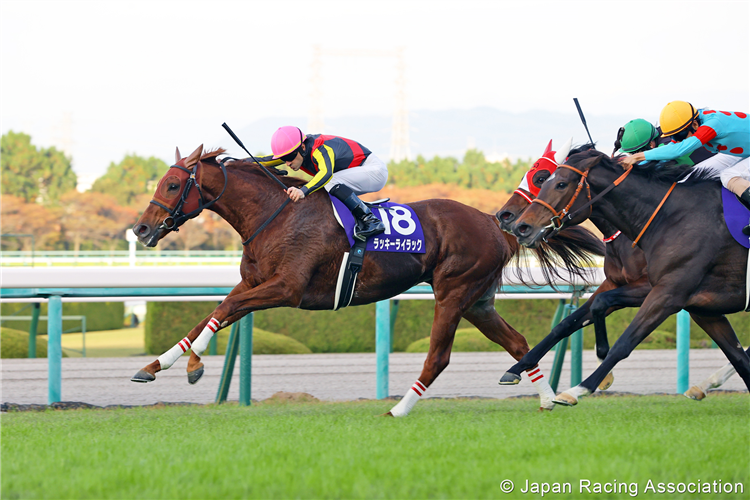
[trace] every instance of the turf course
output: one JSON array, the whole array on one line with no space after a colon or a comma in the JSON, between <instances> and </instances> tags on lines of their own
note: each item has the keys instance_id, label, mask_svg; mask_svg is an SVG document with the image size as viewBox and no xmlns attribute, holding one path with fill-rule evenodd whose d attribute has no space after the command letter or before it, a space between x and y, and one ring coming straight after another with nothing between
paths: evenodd
<instances>
[{"instance_id":1,"label":"turf course","mask_svg":"<svg viewBox=\"0 0 750 500\"><path fill-rule=\"evenodd\" d=\"M636 483L639 498L696 498L695 494L654 494L644 491L650 480L657 483L704 482L743 483L744 493L700 495L704 498L745 498L750 488L750 400L746 394L713 394L701 404L679 396L589 397L579 407L538 414L534 399L482 400L422 400L406 420L376 417L391 407L391 401L367 401L344 403L262 403L243 408L235 405L7 413L2 415L2 498L541 498L540 493L524 492L527 483L571 483L572 493L560 494L546 493L546 498L632 498L631 493L595 494L595 484ZM513 492L505 495L499 485L507 478L516 484ZM591 481L591 493L579 491L581 479Z\"/></svg>"}]
</instances>

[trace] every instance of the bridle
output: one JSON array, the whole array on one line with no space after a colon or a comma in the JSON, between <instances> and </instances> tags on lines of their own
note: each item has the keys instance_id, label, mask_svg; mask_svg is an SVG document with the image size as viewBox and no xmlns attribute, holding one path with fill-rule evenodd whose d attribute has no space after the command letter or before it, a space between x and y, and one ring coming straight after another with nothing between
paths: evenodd
<instances>
[{"instance_id":1,"label":"bridle","mask_svg":"<svg viewBox=\"0 0 750 500\"><path fill-rule=\"evenodd\" d=\"M552 229L554 234L560 231L566 222L568 222L583 209L590 208L590 214L593 213L590 188L587 178L589 170L583 171L577 169L566 164L562 164L557 168L565 168L578 173L581 177L578 183L575 193L567 205L558 213L553 206L546 202L538 198L534 198L531 203L537 203L551 211L553 215L550 220L550 224L543 229ZM581 209L576 210L572 215L568 213L582 191L584 186L586 187L587 195L589 202ZM567 221L563 220L567 215Z\"/></svg>"},{"instance_id":2,"label":"bridle","mask_svg":"<svg viewBox=\"0 0 750 500\"><path fill-rule=\"evenodd\" d=\"M593 204L600 199L617 186L629 175L632 170L632 166L628 167L625 172L606 188L592 199L589 184L587 178L591 168L594 164L589 165L585 171L580 170L567 164L562 164L557 168L565 168L573 171L581 176L576 190L573 196L566 206L559 213L548 203L538 198L532 199L532 204L537 203L551 211L553 215L550 220L550 224L542 229L547 230L553 230L549 236L553 236L563 229L564 225L570 222L584 210L589 208L589 218L593 212ZM569 211L579 196L584 186L586 187L588 200L583 206L571 213ZM648 226L648 223L633 244L633 248L640 237ZM658 211L661 207L660 205L649 220L649 224ZM662 203L666 200L666 196Z\"/></svg>"},{"instance_id":3,"label":"bridle","mask_svg":"<svg viewBox=\"0 0 750 500\"><path fill-rule=\"evenodd\" d=\"M164 179L168 178L169 171L174 168L188 174L184 187L177 202L173 208L153 199L149 202L165 210L168 214L157 229L178 232L180 226L188 220L196 217L205 209L209 208L221 198L225 191L228 183L228 178L224 161L217 159L224 178L224 185L219 195L212 200L206 202L199 182L196 178L198 171L198 166L203 163L199 160L193 169L188 168L178 164L172 165L165 175ZM198 207L185 214L184 207L196 200L194 193L197 193L197 199ZM178 178L182 181L184 176L178 174ZM194 195L192 200L188 200L192 193ZM195 191L191 190L195 186Z\"/></svg>"}]
</instances>

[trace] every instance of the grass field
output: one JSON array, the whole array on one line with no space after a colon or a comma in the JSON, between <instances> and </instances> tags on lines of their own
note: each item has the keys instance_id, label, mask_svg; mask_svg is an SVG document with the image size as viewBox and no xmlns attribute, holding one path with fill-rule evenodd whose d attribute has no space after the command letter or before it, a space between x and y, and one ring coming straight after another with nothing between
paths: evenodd
<instances>
[{"instance_id":1,"label":"grass field","mask_svg":"<svg viewBox=\"0 0 750 500\"><path fill-rule=\"evenodd\" d=\"M393 403L373 401L342 403L262 403L244 408L235 405L11 413L2 415L2 498L540 498L543 484L570 483L570 493L546 493L547 498L632 498L637 487L637 498L746 498L750 482L750 398L740 394L716 394L700 404L679 396L589 397L582 406L538 414L534 399L484 400L428 400L420 402L406 419L379 418ZM735 494L662 494L645 491L651 480L654 489L661 483L728 484ZM626 486L631 490L596 494L597 483L605 490ZM502 493L504 479L516 483L512 493ZM581 481L590 481L589 490L580 491ZM736 491L735 483L742 483L742 492Z\"/></svg>"}]
</instances>

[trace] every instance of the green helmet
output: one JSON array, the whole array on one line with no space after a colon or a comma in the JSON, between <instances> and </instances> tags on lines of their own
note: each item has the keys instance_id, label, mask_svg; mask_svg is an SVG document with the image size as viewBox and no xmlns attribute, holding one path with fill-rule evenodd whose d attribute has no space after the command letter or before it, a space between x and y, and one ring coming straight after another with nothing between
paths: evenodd
<instances>
[{"instance_id":1,"label":"green helmet","mask_svg":"<svg viewBox=\"0 0 750 500\"><path fill-rule=\"evenodd\" d=\"M619 149L627 153L632 153L646 148L651 141L656 140L659 136L658 130L649 122L643 119L634 119L629 122L619 130L617 140L615 143L615 149Z\"/></svg>"}]
</instances>

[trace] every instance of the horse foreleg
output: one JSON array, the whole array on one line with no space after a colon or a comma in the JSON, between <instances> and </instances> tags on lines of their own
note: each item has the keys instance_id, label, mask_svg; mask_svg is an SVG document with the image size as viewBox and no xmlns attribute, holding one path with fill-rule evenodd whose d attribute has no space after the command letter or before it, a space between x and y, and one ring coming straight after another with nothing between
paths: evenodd
<instances>
[{"instance_id":1,"label":"horse foreleg","mask_svg":"<svg viewBox=\"0 0 750 500\"><path fill-rule=\"evenodd\" d=\"M538 365L538 362L562 339L568 337L584 325L590 323L591 317L589 306L589 300L584 305L579 308L553 328L551 332L546 337L527 353L522 357L520 361L510 368L499 380L499 385L514 385L519 383L521 379L520 375L522 371L527 371Z\"/></svg>"},{"instance_id":2,"label":"horse foreleg","mask_svg":"<svg viewBox=\"0 0 750 500\"><path fill-rule=\"evenodd\" d=\"M217 328L223 328L237 321L252 311L277 307L299 305L299 295L291 292L301 288L288 283L279 276L274 276L273 278L253 288L243 283L234 288L222 303L217 307L209 321L202 329L192 345L192 350L187 368L188 382L194 385L202 376L204 371L201 357L215 331L214 324Z\"/></svg>"},{"instance_id":3,"label":"horse foreleg","mask_svg":"<svg viewBox=\"0 0 750 500\"><path fill-rule=\"evenodd\" d=\"M561 393L555 398L554 402L561 405L572 406L577 404L579 397L591 394L619 361L628 357L638 344L669 316L679 311L685 304L685 297L677 297L674 290L665 290L663 286L661 289L652 289L633 320L613 346L605 359L593 373L579 385Z\"/></svg>"},{"instance_id":4,"label":"horse foreleg","mask_svg":"<svg viewBox=\"0 0 750 500\"><path fill-rule=\"evenodd\" d=\"M188 364L188 381L192 384L196 383L201 377L203 373L203 365L199 358L207 347L212 335L222 327L228 324L222 320L217 308L214 312L203 320L191 330L189 334L151 363L140 370L130 380L134 382L150 382L156 379L156 373L169 368L188 350L192 350ZM233 296L247 291L250 287L243 281L232 290L225 300Z\"/></svg>"},{"instance_id":5,"label":"horse foreleg","mask_svg":"<svg viewBox=\"0 0 750 500\"><path fill-rule=\"evenodd\" d=\"M494 298L475 304L464 314L464 318L470 322L491 341L503 347L514 359L519 360L529 351L528 343L525 338L507 323L497 312L494 307ZM540 410L552 410L554 406L553 401L555 394L538 365L534 365L526 370L527 375L539 394L540 398Z\"/></svg>"},{"instance_id":6,"label":"horse foreleg","mask_svg":"<svg viewBox=\"0 0 750 500\"><path fill-rule=\"evenodd\" d=\"M420 376L402 399L386 415L397 417L403 417L407 415L442 371L448 366L456 328L461 316L460 311L454 307L447 308L440 303L436 303L433 325L431 330L429 351Z\"/></svg>"},{"instance_id":7,"label":"horse foreleg","mask_svg":"<svg viewBox=\"0 0 750 500\"><path fill-rule=\"evenodd\" d=\"M651 286L645 278L644 279L618 287L607 279L597 290L602 292L591 298L591 309L596 339L596 351L599 364L603 362L609 351L606 323L605 318L613 312L626 307L639 307L643 302L650 291ZM610 371L598 386L598 390L607 390L614 381L614 375Z\"/></svg>"}]
</instances>

